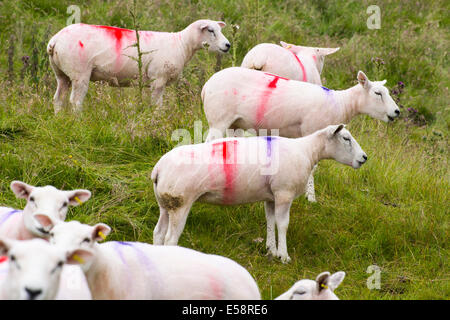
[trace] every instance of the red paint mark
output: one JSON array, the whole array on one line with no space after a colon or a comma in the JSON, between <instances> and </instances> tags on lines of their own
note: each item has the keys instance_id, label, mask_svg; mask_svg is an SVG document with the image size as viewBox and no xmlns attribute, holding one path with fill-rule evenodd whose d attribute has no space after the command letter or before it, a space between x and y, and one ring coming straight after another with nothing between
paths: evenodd
<instances>
[{"instance_id":1,"label":"red paint mark","mask_svg":"<svg viewBox=\"0 0 450 320\"><path fill-rule=\"evenodd\" d=\"M0 263L2 263L8 260L8 257L6 256L0 256Z\"/></svg>"},{"instance_id":2,"label":"red paint mark","mask_svg":"<svg viewBox=\"0 0 450 320\"><path fill-rule=\"evenodd\" d=\"M233 95L237 95L238 93L237 89L236 88L232 88L232 91Z\"/></svg>"},{"instance_id":3,"label":"red paint mark","mask_svg":"<svg viewBox=\"0 0 450 320\"><path fill-rule=\"evenodd\" d=\"M307 78L306 73L304 66L297 55L293 52L288 49L287 50L291 52L299 64L302 70L303 75L303 79L301 81L307 82Z\"/></svg>"},{"instance_id":4,"label":"red paint mark","mask_svg":"<svg viewBox=\"0 0 450 320\"><path fill-rule=\"evenodd\" d=\"M314 55L312 56L314 61L316 62L317 58L316 55Z\"/></svg>"},{"instance_id":5,"label":"red paint mark","mask_svg":"<svg viewBox=\"0 0 450 320\"><path fill-rule=\"evenodd\" d=\"M214 297L215 295L215 300L222 300L222 287L220 283L215 277L216 276L209 276L209 283L211 287Z\"/></svg>"},{"instance_id":6,"label":"red paint mark","mask_svg":"<svg viewBox=\"0 0 450 320\"><path fill-rule=\"evenodd\" d=\"M105 30L109 37L111 37L115 42L116 53L119 55L121 54L122 43L122 38L126 37L132 34L133 34L134 31L132 30L115 27L107 26L103 26L99 25L101 26L95 26L93 27L99 28Z\"/></svg>"},{"instance_id":7,"label":"red paint mark","mask_svg":"<svg viewBox=\"0 0 450 320\"><path fill-rule=\"evenodd\" d=\"M234 140L230 140L212 144L212 157L221 157L222 169L224 173L225 178L225 182L223 194L223 203L227 204L232 202L234 190L234 182L236 174L237 164L237 154L236 149L238 141Z\"/></svg>"},{"instance_id":8,"label":"red paint mark","mask_svg":"<svg viewBox=\"0 0 450 320\"><path fill-rule=\"evenodd\" d=\"M84 47L83 43L80 41L79 40L79 45L82 49Z\"/></svg>"},{"instance_id":9,"label":"red paint mark","mask_svg":"<svg viewBox=\"0 0 450 320\"><path fill-rule=\"evenodd\" d=\"M267 86L267 88L262 94L261 102L256 112L256 118L257 126L259 126L264 118L264 116L267 110L268 101L273 92L274 89L277 88L277 84L280 79L284 80L289 81L289 79L283 77L268 73L264 73L269 76L274 77L273 80L271 80Z\"/></svg>"}]
</instances>

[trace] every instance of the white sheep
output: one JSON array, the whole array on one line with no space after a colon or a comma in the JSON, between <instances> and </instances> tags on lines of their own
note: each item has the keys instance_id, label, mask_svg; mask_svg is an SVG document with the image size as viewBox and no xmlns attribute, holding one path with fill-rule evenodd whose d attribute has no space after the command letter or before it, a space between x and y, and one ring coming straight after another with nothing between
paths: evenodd
<instances>
[{"instance_id":1,"label":"white sheep","mask_svg":"<svg viewBox=\"0 0 450 320\"><path fill-rule=\"evenodd\" d=\"M210 141L218 137L223 137L227 128L240 129L249 129L257 131L261 129L278 129L280 136L296 138L310 134L329 125L339 123L348 123L355 115L366 114L376 119L388 122L394 120L400 113L399 108L391 97L388 90L384 85L386 81L370 81L363 72L359 71L357 76L358 84L346 90L333 90L310 83L292 80L275 75L245 68L235 67L225 69L215 74L207 81L202 90L202 98L205 114L210 128L206 141ZM307 197L311 201L315 201L314 184L312 173L308 183Z\"/></svg>"},{"instance_id":2,"label":"white sheep","mask_svg":"<svg viewBox=\"0 0 450 320\"><path fill-rule=\"evenodd\" d=\"M341 125L333 125L305 137L295 139L274 137L227 138L201 144L179 146L166 153L156 164L151 175L154 186L154 192L160 208L160 217L154 231L154 244L176 245L185 225L190 208L195 201L226 205L249 203L265 200L265 206L267 225L267 246L269 254L280 257L283 262L289 262L286 241L286 233L289 221L289 213L292 202L296 197L304 193L307 181L313 167L322 159L332 159L358 169L368 158L351 134ZM275 242L275 224L278 228L278 251Z\"/></svg>"},{"instance_id":3,"label":"white sheep","mask_svg":"<svg viewBox=\"0 0 450 320\"><path fill-rule=\"evenodd\" d=\"M64 250L52 245L43 239L36 239L20 241L4 238L0 238L0 255L7 255L8 261L0 264L0 300L11 299L15 300L20 299L24 300L51 299L57 298L62 290L60 280L63 276L63 267L67 264L79 264L80 258L87 262L93 254L85 249L78 249L71 252Z\"/></svg>"},{"instance_id":4,"label":"white sheep","mask_svg":"<svg viewBox=\"0 0 450 320\"><path fill-rule=\"evenodd\" d=\"M287 291L281 295L274 300L339 300L334 291L341 283L345 276L345 272L340 271L331 275L329 272L324 272L318 275L315 281L314 280L304 279L297 282Z\"/></svg>"},{"instance_id":5,"label":"white sheep","mask_svg":"<svg viewBox=\"0 0 450 320\"><path fill-rule=\"evenodd\" d=\"M59 190L52 186L48 186L40 187L32 186L20 181L12 181L11 188L17 198L22 198L27 199L27 203L24 209L20 210L4 207L0 207L0 236L18 240L24 240L36 237L45 237L50 229L56 221L63 221L66 217L69 205L76 206L90 198L91 192L83 189L79 189L67 191Z\"/></svg>"},{"instance_id":6,"label":"white sheep","mask_svg":"<svg viewBox=\"0 0 450 320\"><path fill-rule=\"evenodd\" d=\"M81 24L74 24L64 28L51 38L47 47L50 63L55 73L57 81L57 90L54 96L55 114L59 111L71 84L72 87L70 101L78 111L88 90L89 81L105 80L114 86L129 86L132 80L136 79L139 73L137 62L132 58L137 58L137 49L133 45L136 41L136 34L134 30L105 26ZM207 44L210 51L227 52L231 45L220 30L226 25L223 21L199 20L194 22L180 32L171 33L167 32L139 31L139 35L141 52L145 52L142 58L144 81L151 82L153 101L161 105L165 86L178 78L184 67L196 52Z\"/></svg>"},{"instance_id":7,"label":"white sheep","mask_svg":"<svg viewBox=\"0 0 450 320\"><path fill-rule=\"evenodd\" d=\"M267 43L259 44L251 49L246 55L243 60L241 67L258 70L278 75L289 79L303 81L321 85L322 83L320 76L323 68L324 60L325 56L333 53L339 50L339 48L322 48L298 46L281 41L281 46L275 44Z\"/></svg>"},{"instance_id":8,"label":"white sheep","mask_svg":"<svg viewBox=\"0 0 450 320\"><path fill-rule=\"evenodd\" d=\"M194 250L176 246L157 246L139 242L132 242L110 241L100 244L96 242L102 240L109 234L111 229L106 225L101 223L94 226L85 225L75 221L56 223L50 234L50 242L69 251L79 248L84 248L92 251L95 258L81 266L85 273L92 295L93 299L212 299L222 300L237 299L260 299L259 289L255 281L246 269L230 259L220 256L202 253Z\"/></svg>"}]
</instances>

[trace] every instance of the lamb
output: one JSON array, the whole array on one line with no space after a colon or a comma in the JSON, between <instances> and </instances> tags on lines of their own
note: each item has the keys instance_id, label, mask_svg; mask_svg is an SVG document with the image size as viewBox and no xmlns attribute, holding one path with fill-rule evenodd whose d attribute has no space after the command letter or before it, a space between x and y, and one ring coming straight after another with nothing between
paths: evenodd
<instances>
[{"instance_id":1,"label":"lamb","mask_svg":"<svg viewBox=\"0 0 450 320\"><path fill-rule=\"evenodd\" d=\"M290 262L286 244L286 233L289 221L289 211L293 200L305 192L306 183L312 169L321 159L332 159L356 169L366 162L367 156L353 137L342 125L329 126L305 137L294 139L273 136L265 137L228 138L201 144L179 146L166 153L156 164L151 175L154 186L154 192L160 208L160 216L154 231L154 244L176 245L183 229L192 204L196 201L216 204L229 205L265 201L265 206L267 225L267 246L269 254L280 257L283 263ZM278 250L275 244L275 224L278 228Z\"/></svg>"},{"instance_id":2,"label":"lamb","mask_svg":"<svg viewBox=\"0 0 450 320\"><path fill-rule=\"evenodd\" d=\"M4 207L0 207L0 236L18 240L24 240L31 239L35 237L45 237L48 233L49 228L57 221L61 221L65 220L69 205L76 206L83 202L87 201L91 196L90 190L79 189L68 191L59 190L52 186L48 186L40 187L32 186L20 181L12 181L11 188L17 198L22 198L27 199L27 203L23 211L11 208Z\"/></svg>"},{"instance_id":3,"label":"lamb","mask_svg":"<svg viewBox=\"0 0 450 320\"><path fill-rule=\"evenodd\" d=\"M56 298L61 289L60 282L63 272L62 272L64 264L79 264L80 258L88 262L93 253L83 249L78 249L71 252L59 248L54 246L42 239L36 239L20 241L4 238L0 238L0 255L8 255L8 265L4 262L0 264L0 300L11 299L15 300L19 299L23 300L52 299Z\"/></svg>"},{"instance_id":4,"label":"lamb","mask_svg":"<svg viewBox=\"0 0 450 320\"><path fill-rule=\"evenodd\" d=\"M306 279L297 282L287 291L281 295L274 300L339 300L339 298L335 295L334 290L340 285L343 280L345 276L345 272L340 271L330 275L330 272L324 272L318 275L315 281Z\"/></svg>"},{"instance_id":5,"label":"lamb","mask_svg":"<svg viewBox=\"0 0 450 320\"><path fill-rule=\"evenodd\" d=\"M280 41L281 46L275 44L267 43L258 44L247 53L242 62L241 67L258 70L278 75L289 79L303 81L312 83L322 85L320 75L322 71L325 56L334 53L341 48L321 48L298 46Z\"/></svg>"},{"instance_id":6,"label":"lamb","mask_svg":"<svg viewBox=\"0 0 450 320\"><path fill-rule=\"evenodd\" d=\"M186 248L175 246L169 247L152 245L140 242L109 241L100 244L96 242L104 239L111 231L110 227L101 223L91 226L74 221L56 223L50 234L50 243L68 250L85 249L93 252L94 258L81 266L85 273L92 295L93 299L215 299L219 300L240 299L260 299L259 289L255 281L246 269L230 259L221 256L206 254Z\"/></svg>"},{"instance_id":7,"label":"lamb","mask_svg":"<svg viewBox=\"0 0 450 320\"><path fill-rule=\"evenodd\" d=\"M370 81L363 72L359 71L357 76L358 84L346 90L333 90L314 84L292 80L276 75L239 67L225 69L215 74L207 81L202 90L202 98L205 114L210 128L206 141L210 141L217 137L222 138L227 128L236 129L267 130L278 129L280 136L295 138L310 134L329 125L339 123L347 123L358 114L366 114L372 117L386 122L393 121L400 113L399 108L389 94L389 90L384 85L386 81ZM309 201L315 201L314 182L312 174L309 179L307 193Z\"/></svg>"},{"instance_id":8,"label":"lamb","mask_svg":"<svg viewBox=\"0 0 450 320\"><path fill-rule=\"evenodd\" d=\"M57 80L57 88L54 98L54 112L59 113L70 84L72 87L70 101L77 111L80 111L90 81L104 80L115 86L129 86L132 80L137 78L139 73L137 62L130 57L137 58L136 39L136 34L134 30L98 25L74 24L64 28L51 38L47 47L47 52ZM228 51L231 45L220 30L226 25L223 21L197 20L181 31L173 33L148 31L139 31L139 35L141 52L147 52L142 57L144 80L151 83L153 99L158 105L162 105L162 99L165 86L176 80L197 50L207 45L211 51L224 53Z\"/></svg>"}]
</instances>

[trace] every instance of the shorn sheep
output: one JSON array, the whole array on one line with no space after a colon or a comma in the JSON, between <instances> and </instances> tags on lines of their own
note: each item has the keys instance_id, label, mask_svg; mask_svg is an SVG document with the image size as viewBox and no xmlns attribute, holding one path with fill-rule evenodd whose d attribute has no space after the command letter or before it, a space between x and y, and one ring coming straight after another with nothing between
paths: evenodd
<instances>
[{"instance_id":1,"label":"shorn sheep","mask_svg":"<svg viewBox=\"0 0 450 320\"><path fill-rule=\"evenodd\" d=\"M137 78L139 74L137 62L129 57L137 58L137 49L133 45L136 41L136 34L134 30L98 25L74 24L64 28L51 38L47 47L47 52L57 80L57 88L54 98L55 113L59 112L71 84L70 103L79 111L87 92L90 81L104 80L115 86L129 86L133 80ZM220 52L227 52L231 45L220 30L226 25L223 21L199 20L194 22L180 32L168 33L170 32L139 31L140 46L141 52L147 52L142 57L144 82L151 82L153 101L160 105L162 104L163 94L166 85L176 80L181 73L185 65L189 62L196 51L207 45L211 51Z\"/></svg>"},{"instance_id":2,"label":"shorn sheep","mask_svg":"<svg viewBox=\"0 0 450 320\"><path fill-rule=\"evenodd\" d=\"M258 70L278 75L289 79L308 82L320 85L323 85L320 76L323 68L325 56L333 53L339 50L339 48L321 48L298 46L280 41L281 46L269 43L261 43L254 47L247 53L242 62L241 67Z\"/></svg>"},{"instance_id":3,"label":"shorn sheep","mask_svg":"<svg viewBox=\"0 0 450 320\"><path fill-rule=\"evenodd\" d=\"M4 255L8 257L8 261L5 261L0 264L0 300L10 299L15 300L22 299L20 300L55 299L62 289L60 282L64 264L79 264L80 259L87 262L93 254L83 249L77 249L71 252L66 250L61 250L42 239L34 239L21 241L3 238L0 238L0 256Z\"/></svg>"},{"instance_id":4,"label":"shorn sheep","mask_svg":"<svg viewBox=\"0 0 450 320\"><path fill-rule=\"evenodd\" d=\"M324 272L318 275L315 281L314 280L304 279L297 282L286 292L279 296L274 300L339 300L334 291L341 283L345 276L345 272L341 271L331 274L328 272Z\"/></svg>"},{"instance_id":5,"label":"shorn sheep","mask_svg":"<svg viewBox=\"0 0 450 320\"><path fill-rule=\"evenodd\" d=\"M359 71L357 76L358 84L346 90L332 90L315 84L287 79L276 75L239 67L231 67L223 70L215 74L207 81L202 90L202 98L205 114L210 128L206 141L210 141L219 137L223 137L227 129L233 129L254 130L257 135L259 129L271 130L276 128L281 136L295 138L307 135L332 124L347 123L354 117L360 114L365 114L377 119L387 122L392 121L400 114L399 108L391 97L388 90L384 85L386 81L370 81L363 72ZM314 182L312 174L308 182L307 196L310 201L315 201Z\"/></svg>"},{"instance_id":6,"label":"shorn sheep","mask_svg":"<svg viewBox=\"0 0 450 320\"><path fill-rule=\"evenodd\" d=\"M5 207L0 207L0 236L18 240L24 240L36 237L45 237L50 227L57 221L61 221L65 220L69 205L76 206L83 202L87 201L91 196L91 192L88 190L80 189L67 191L59 190L52 186L36 187L20 181L12 181L11 188L17 198L22 198L27 200L27 204L23 210L19 210Z\"/></svg>"},{"instance_id":7,"label":"shorn sheep","mask_svg":"<svg viewBox=\"0 0 450 320\"><path fill-rule=\"evenodd\" d=\"M99 244L110 232L110 227L101 223L94 226L85 225L75 221L56 223L50 234L50 242L70 252L78 248L92 251L94 257L81 266L85 273L92 295L92 299L212 299L221 300L238 299L260 299L259 289L255 281L246 269L230 259L220 256L202 253L191 249L175 246L157 246L139 242L110 241Z\"/></svg>"},{"instance_id":8,"label":"shorn sheep","mask_svg":"<svg viewBox=\"0 0 450 320\"><path fill-rule=\"evenodd\" d=\"M342 125L329 126L305 137L294 139L279 137L228 138L201 144L179 146L166 153L155 165L151 175L154 186L154 190L160 209L160 216L154 231L154 244L176 245L185 225L190 208L195 201L226 205L240 204L265 201L265 206L267 225L267 247L270 254L281 258L282 262L289 262L286 241L290 207L294 199L305 192L306 184L312 169L321 159L332 159L356 169L366 162L367 156L353 137ZM275 224L278 228L278 250L275 241Z\"/></svg>"}]
</instances>

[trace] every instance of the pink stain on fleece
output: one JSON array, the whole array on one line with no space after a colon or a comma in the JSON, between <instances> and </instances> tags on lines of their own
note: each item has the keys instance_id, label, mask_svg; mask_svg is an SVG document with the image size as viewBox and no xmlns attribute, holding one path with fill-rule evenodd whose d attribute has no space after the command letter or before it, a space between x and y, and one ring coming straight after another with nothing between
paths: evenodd
<instances>
[{"instance_id":1,"label":"pink stain on fleece","mask_svg":"<svg viewBox=\"0 0 450 320\"><path fill-rule=\"evenodd\" d=\"M115 27L98 25L93 27L97 28L102 29L106 31L106 33L115 43L115 49L118 56L122 55L121 54L122 46L122 39L130 36L135 32L132 30Z\"/></svg>"},{"instance_id":2,"label":"pink stain on fleece","mask_svg":"<svg viewBox=\"0 0 450 320\"><path fill-rule=\"evenodd\" d=\"M222 170L224 173L225 178L225 182L223 194L223 203L227 204L232 202L234 190L234 181L236 176L237 170L237 140L230 140L212 144L212 158L218 157L222 160L217 162L222 165Z\"/></svg>"},{"instance_id":3,"label":"pink stain on fleece","mask_svg":"<svg viewBox=\"0 0 450 320\"><path fill-rule=\"evenodd\" d=\"M257 126L262 123L265 114L267 110L268 101L273 92L273 90L277 88L277 84L280 79L282 79L288 81L289 79L272 74L268 73L264 74L275 78L272 79L267 86L267 88L262 94L261 102L257 109L256 114L256 120Z\"/></svg>"},{"instance_id":4,"label":"pink stain on fleece","mask_svg":"<svg viewBox=\"0 0 450 320\"><path fill-rule=\"evenodd\" d=\"M79 46L82 48L84 48L84 46L82 42L80 40L79 42Z\"/></svg>"},{"instance_id":5,"label":"pink stain on fleece","mask_svg":"<svg viewBox=\"0 0 450 320\"><path fill-rule=\"evenodd\" d=\"M214 297L215 300L221 300L222 298L223 293L223 289L220 283L215 276L211 276L210 274L209 279L209 284L212 290Z\"/></svg>"},{"instance_id":6,"label":"pink stain on fleece","mask_svg":"<svg viewBox=\"0 0 450 320\"><path fill-rule=\"evenodd\" d=\"M293 52L288 49L293 55L297 61L300 66L302 70L303 77L301 81L307 82L307 78L306 73L304 66L297 55Z\"/></svg>"}]
</instances>

